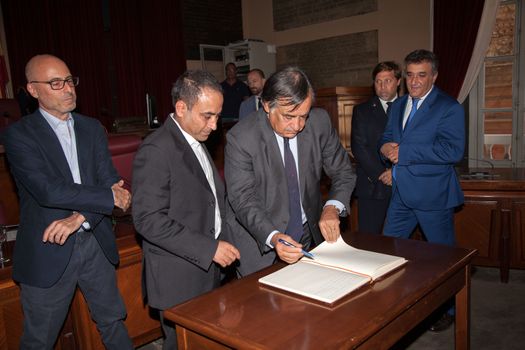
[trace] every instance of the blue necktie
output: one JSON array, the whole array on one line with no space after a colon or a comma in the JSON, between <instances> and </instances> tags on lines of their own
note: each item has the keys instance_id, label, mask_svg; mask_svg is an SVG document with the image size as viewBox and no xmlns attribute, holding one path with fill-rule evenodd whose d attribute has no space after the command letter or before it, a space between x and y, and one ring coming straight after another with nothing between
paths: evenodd
<instances>
[{"instance_id":1,"label":"blue necktie","mask_svg":"<svg viewBox=\"0 0 525 350\"><path fill-rule=\"evenodd\" d=\"M404 129L406 129L406 128L417 111L417 109L418 101L421 99L417 98L412 98L412 108L405 124Z\"/></svg>"},{"instance_id":2,"label":"blue necktie","mask_svg":"<svg viewBox=\"0 0 525 350\"><path fill-rule=\"evenodd\" d=\"M403 130L407 130L406 129L409 123L417 111L417 106L420 99L418 98L412 98L412 108L409 115L407 119ZM392 176L396 181L396 165L393 165L392 170Z\"/></svg>"},{"instance_id":3,"label":"blue necktie","mask_svg":"<svg viewBox=\"0 0 525 350\"><path fill-rule=\"evenodd\" d=\"M289 222L285 233L292 237L295 241L299 242L303 234L302 215L300 198L299 185L295 161L294 157L290 149L288 138L283 138L284 142L284 164L288 188L289 206Z\"/></svg>"}]
</instances>

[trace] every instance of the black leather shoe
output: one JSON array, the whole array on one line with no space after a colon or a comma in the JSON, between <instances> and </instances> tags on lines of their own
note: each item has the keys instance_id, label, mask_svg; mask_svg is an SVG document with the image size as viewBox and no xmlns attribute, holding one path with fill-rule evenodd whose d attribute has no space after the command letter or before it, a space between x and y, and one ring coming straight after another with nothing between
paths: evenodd
<instances>
[{"instance_id":1,"label":"black leather shoe","mask_svg":"<svg viewBox=\"0 0 525 350\"><path fill-rule=\"evenodd\" d=\"M429 330L433 332L441 332L449 328L454 322L454 316L447 313L444 313L440 318L429 327Z\"/></svg>"}]
</instances>

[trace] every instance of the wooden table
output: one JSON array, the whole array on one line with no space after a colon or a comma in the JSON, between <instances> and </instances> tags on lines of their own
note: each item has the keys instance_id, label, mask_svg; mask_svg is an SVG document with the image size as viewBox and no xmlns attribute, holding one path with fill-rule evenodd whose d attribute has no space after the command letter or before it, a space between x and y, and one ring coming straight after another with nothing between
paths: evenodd
<instances>
[{"instance_id":1,"label":"wooden table","mask_svg":"<svg viewBox=\"0 0 525 350\"><path fill-rule=\"evenodd\" d=\"M355 233L347 233L343 236L349 244L359 248L406 257L409 261L404 267L385 278L348 295L333 307L264 287L257 282L258 278L284 266L278 264L240 280L231 283L166 311L164 316L176 323L180 349L351 349L388 349L453 295L456 300L456 349L469 349L470 262L475 254L474 250L430 244L423 241L395 239L388 237Z\"/></svg>"}]
</instances>

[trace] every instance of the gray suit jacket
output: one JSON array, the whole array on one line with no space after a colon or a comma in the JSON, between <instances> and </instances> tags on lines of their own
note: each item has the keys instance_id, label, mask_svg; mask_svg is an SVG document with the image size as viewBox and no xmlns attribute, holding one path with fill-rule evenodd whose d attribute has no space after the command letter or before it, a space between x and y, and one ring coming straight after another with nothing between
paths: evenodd
<instances>
[{"instance_id":1,"label":"gray suit jacket","mask_svg":"<svg viewBox=\"0 0 525 350\"><path fill-rule=\"evenodd\" d=\"M218 286L220 273L218 267L212 260L219 242L215 239L214 219L215 203L214 196L199 162L190 146L173 120L169 117L164 125L145 140L141 146L134 160L132 210L135 227L143 238L144 272L143 286L150 306L163 310L210 290ZM220 210L224 221L224 205L225 197L224 186L208 154L214 173L215 184Z\"/></svg>"},{"instance_id":2,"label":"gray suit jacket","mask_svg":"<svg viewBox=\"0 0 525 350\"><path fill-rule=\"evenodd\" d=\"M225 153L225 174L229 201L235 217L228 215L228 223L231 228L232 242L240 250L241 256L239 271L243 276L274 263L275 253L264 244L268 236L274 230L285 232L289 220L288 205L288 194L283 162L275 134L264 111L259 110L236 124L227 135L227 143ZM305 128L298 136L298 156L300 188L303 209L315 244L320 244L323 240L318 224L322 210L320 183L323 170L331 178L332 182L328 199L336 199L349 208L350 197L355 185L355 176L347 152L344 150L325 110L314 108L310 112Z\"/></svg>"}]
</instances>

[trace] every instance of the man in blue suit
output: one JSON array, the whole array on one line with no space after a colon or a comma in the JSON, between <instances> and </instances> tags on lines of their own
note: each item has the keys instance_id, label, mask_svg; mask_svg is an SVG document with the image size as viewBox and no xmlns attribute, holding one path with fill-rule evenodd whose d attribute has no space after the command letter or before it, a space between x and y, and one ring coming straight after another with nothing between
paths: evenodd
<instances>
[{"instance_id":1,"label":"man in blue suit","mask_svg":"<svg viewBox=\"0 0 525 350\"><path fill-rule=\"evenodd\" d=\"M432 52L425 50L415 50L405 58L405 78L409 95L398 99L393 103L389 111L389 120L380 143L381 154L393 163L393 189L384 229L384 235L408 238L418 223L429 242L450 245L455 245L454 226L454 208L462 204L464 197L453 165L463 158L465 142L464 111L461 105L434 85L438 72L438 59ZM450 317L445 323L451 324Z\"/></svg>"},{"instance_id":2,"label":"man in blue suit","mask_svg":"<svg viewBox=\"0 0 525 350\"><path fill-rule=\"evenodd\" d=\"M104 130L98 121L72 112L76 106L76 88L79 77L73 77L65 63L57 57L49 55L36 55L26 64L27 91L39 101L39 109L11 126L5 133L4 145L12 173L17 185L20 202L20 222L13 259L13 279L20 283L25 328L19 345L21 349L52 349L65 319L77 285L81 290L107 349L134 349L123 321L126 315L125 307L117 287L114 265L118 263L119 258L110 218L114 206L126 210L130 203L130 197L112 164Z\"/></svg>"}]
</instances>

